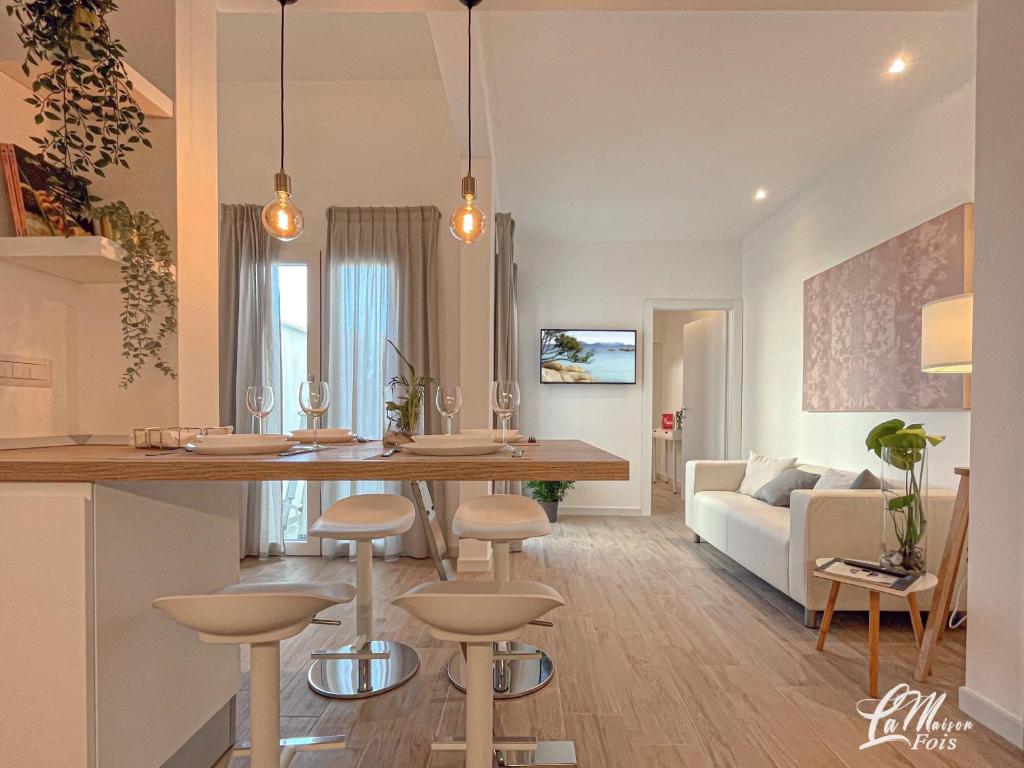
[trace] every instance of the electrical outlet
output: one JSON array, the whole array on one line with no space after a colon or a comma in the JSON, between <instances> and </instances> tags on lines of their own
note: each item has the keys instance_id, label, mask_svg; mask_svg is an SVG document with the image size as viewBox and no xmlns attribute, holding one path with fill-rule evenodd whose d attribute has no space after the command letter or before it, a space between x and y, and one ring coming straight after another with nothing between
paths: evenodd
<instances>
[{"instance_id":1,"label":"electrical outlet","mask_svg":"<svg viewBox=\"0 0 1024 768\"><path fill-rule=\"evenodd\" d=\"M4 353L0 353L0 386L10 386L48 388L52 388L52 360L37 358L31 358Z\"/></svg>"}]
</instances>

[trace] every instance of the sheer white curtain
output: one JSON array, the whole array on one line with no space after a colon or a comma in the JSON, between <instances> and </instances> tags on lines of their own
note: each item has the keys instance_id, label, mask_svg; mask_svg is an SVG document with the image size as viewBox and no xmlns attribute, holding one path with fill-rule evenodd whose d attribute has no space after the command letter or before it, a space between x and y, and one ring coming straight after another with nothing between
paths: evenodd
<instances>
[{"instance_id":1,"label":"sheer white curtain","mask_svg":"<svg viewBox=\"0 0 1024 768\"><path fill-rule=\"evenodd\" d=\"M322 331L324 358L323 365L335 399L327 417L330 426L349 427L361 436L374 440L382 437L385 388L388 379L397 372L394 356L385 340L393 339L424 375L437 376L435 301L426 302L427 288L436 295L436 237L440 213L433 207L387 208L329 208L327 246L325 254L322 304L326 321ZM324 507L337 499L357 493L409 493L406 482L325 482L322 487ZM407 534L387 539L383 553L427 557L426 541L417 525ZM428 428L436 428L430 392L424 414ZM334 554L325 542L324 555ZM435 489L435 504L440 507Z\"/></svg>"},{"instance_id":2,"label":"sheer white curtain","mask_svg":"<svg viewBox=\"0 0 1024 768\"><path fill-rule=\"evenodd\" d=\"M281 356L278 279L277 268L279 244L265 232L260 219L261 207L256 204L221 205L219 265L220 283L220 359L221 381L220 401L221 423L234 425L238 433L252 432L253 420L245 405L247 386L273 386L279 404L264 421L264 432L281 433ZM284 554L284 518L281 482L248 483L247 508L240 513L240 555L261 557Z\"/></svg>"}]
</instances>

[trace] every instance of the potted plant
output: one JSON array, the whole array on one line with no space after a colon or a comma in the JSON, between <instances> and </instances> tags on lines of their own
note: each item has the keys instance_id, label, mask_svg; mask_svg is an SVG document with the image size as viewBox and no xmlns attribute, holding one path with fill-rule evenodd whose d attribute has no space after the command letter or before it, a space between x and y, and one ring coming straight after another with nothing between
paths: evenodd
<instances>
[{"instance_id":1,"label":"potted plant","mask_svg":"<svg viewBox=\"0 0 1024 768\"><path fill-rule=\"evenodd\" d=\"M879 561L882 566L903 573L923 573L926 568L927 501L927 450L929 446L938 446L945 438L941 435L928 435L922 424L907 424L898 418L878 424L869 434L865 445L881 459L883 514L882 537L880 546Z\"/></svg>"},{"instance_id":2,"label":"potted plant","mask_svg":"<svg viewBox=\"0 0 1024 768\"><path fill-rule=\"evenodd\" d=\"M525 487L529 490L532 496L544 509L550 522L557 522L558 512L558 505L575 485L575 481L543 481L533 480L525 483Z\"/></svg>"},{"instance_id":3,"label":"potted plant","mask_svg":"<svg viewBox=\"0 0 1024 768\"><path fill-rule=\"evenodd\" d=\"M389 447L398 446L411 441L412 437L420 427L422 408L428 386L435 381L430 377L418 375L415 367L391 340L387 339L388 343L398 356L405 371L395 375L387 382L385 397L385 424L383 444Z\"/></svg>"}]
</instances>

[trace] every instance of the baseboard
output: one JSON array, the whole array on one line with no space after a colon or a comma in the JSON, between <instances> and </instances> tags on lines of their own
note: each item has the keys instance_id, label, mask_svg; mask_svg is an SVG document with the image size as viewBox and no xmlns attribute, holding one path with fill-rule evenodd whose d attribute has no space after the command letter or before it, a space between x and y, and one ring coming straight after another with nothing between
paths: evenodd
<instances>
[{"instance_id":1,"label":"baseboard","mask_svg":"<svg viewBox=\"0 0 1024 768\"><path fill-rule=\"evenodd\" d=\"M959 688L959 696L958 705L961 710L975 720L1001 736L1018 748L1024 749L1024 720L967 687L963 686Z\"/></svg>"},{"instance_id":2,"label":"baseboard","mask_svg":"<svg viewBox=\"0 0 1024 768\"><path fill-rule=\"evenodd\" d=\"M560 504L557 511L560 516L643 516L642 508L638 507L616 507L594 506L568 506Z\"/></svg>"}]
</instances>

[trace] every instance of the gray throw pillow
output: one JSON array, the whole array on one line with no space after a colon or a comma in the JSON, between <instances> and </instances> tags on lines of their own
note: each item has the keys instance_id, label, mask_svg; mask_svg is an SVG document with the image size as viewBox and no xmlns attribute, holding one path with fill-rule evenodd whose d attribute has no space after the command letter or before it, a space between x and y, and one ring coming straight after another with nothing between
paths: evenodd
<instances>
[{"instance_id":1,"label":"gray throw pillow","mask_svg":"<svg viewBox=\"0 0 1024 768\"><path fill-rule=\"evenodd\" d=\"M770 505L780 507L790 507L790 498L792 491L800 489L811 489L819 479L820 475L793 468L784 471L775 478L764 485L756 491L753 497Z\"/></svg>"},{"instance_id":2,"label":"gray throw pillow","mask_svg":"<svg viewBox=\"0 0 1024 768\"><path fill-rule=\"evenodd\" d=\"M881 483L879 478L869 470L866 469L859 473L851 484L849 489L859 489L876 490L881 489Z\"/></svg>"}]
</instances>

